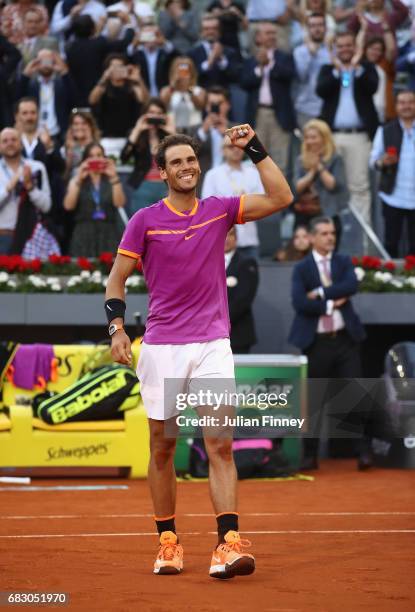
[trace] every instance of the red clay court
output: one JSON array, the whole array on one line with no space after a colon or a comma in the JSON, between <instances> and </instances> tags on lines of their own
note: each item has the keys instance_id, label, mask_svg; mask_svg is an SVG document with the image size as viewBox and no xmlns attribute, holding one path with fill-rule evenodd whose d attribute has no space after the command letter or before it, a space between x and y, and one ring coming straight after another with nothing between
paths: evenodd
<instances>
[{"instance_id":1,"label":"red clay court","mask_svg":"<svg viewBox=\"0 0 415 612\"><path fill-rule=\"evenodd\" d=\"M202 612L221 612L226 610L258 612L352 612L359 610L382 612L414 611L415 607L415 480L413 471L376 469L366 473L357 473L354 461L324 461L313 482L301 481L276 482L242 481L239 488L242 537L252 540L258 571L252 576L220 581L207 576L211 552L215 544L215 523L205 482L179 482L177 524L185 550L185 570L180 576L156 576L151 573L157 546L147 482L121 479L85 479L33 480L31 486L44 487L39 491L14 491L12 485L0 485L1 515L0 552L2 561L0 590L66 592L70 594L69 610L133 611L156 612L191 610ZM70 486L110 486L118 488L97 490L50 490L46 488Z\"/></svg>"}]
</instances>

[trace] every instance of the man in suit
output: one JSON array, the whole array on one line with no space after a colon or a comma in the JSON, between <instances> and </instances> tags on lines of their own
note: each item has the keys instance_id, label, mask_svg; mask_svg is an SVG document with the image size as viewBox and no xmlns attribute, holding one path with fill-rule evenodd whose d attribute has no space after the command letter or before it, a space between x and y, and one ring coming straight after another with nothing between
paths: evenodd
<instances>
[{"instance_id":1,"label":"man in suit","mask_svg":"<svg viewBox=\"0 0 415 612\"><path fill-rule=\"evenodd\" d=\"M16 69L21 58L21 55L18 49L8 41L5 37L0 34L0 115L0 130L7 126L12 125L13 118L13 114L12 110L13 104L12 86L11 82Z\"/></svg>"},{"instance_id":2,"label":"man in suit","mask_svg":"<svg viewBox=\"0 0 415 612\"><path fill-rule=\"evenodd\" d=\"M336 53L333 59L333 63L322 66L317 81L316 93L323 99L321 118L332 128L336 145L345 162L346 175L351 197L351 205L360 212L366 222L371 225L371 206L368 167L371 144L379 122L373 99L378 86L378 77L376 69L372 63L356 61L356 47L354 35L350 33L341 33L336 36Z\"/></svg>"},{"instance_id":3,"label":"man in suit","mask_svg":"<svg viewBox=\"0 0 415 612\"><path fill-rule=\"evenodd\" d=\"M308 375L311 380L308 426L314 437L304 439L304 469L318 469L318 460L319 432L321 424L324 401L327 397L327 379L355 379L361 377L361 369L359 344L366 337L361 323L353 308L350 297L357 292L358 283L350 257L333 252L336 240L334 223L327 217L319 217L312 220L310 229L313 251L294 267L292 285L292 301L296 313L288 340L304 352L308 359ZM369 441L364 437L361 443L360 450L359 468L364 469L370 466ZM359 426L365 425L363 416L358 414ZM316 381L312 379L326 379L321 381ZM339 391L337 384L335 391Z\"/></svg>"},{"instance_id":4,"label":"man in suit","mask_svg":"<svg viewBox=\"0 0 415 612\"><path fill-rule=\"evenodd\" d=\"M230 340L233 353L240 354L249 353L252 345L256 343L255 326L251 307L256 295L258 283L258 267L256 261L242 256L237 250L237 240L235 226L228 232L225 243L225 262L227 281L227 291L231 329Z\"/></svg>"},{"instance_id":5,"label":"man in suit","mask_svg":"<svg viewBox=\"0 0 415 612\"><path fill-rule=\"evenodd\" d=\"M60 154L59 145L55 144L46 128L38 129L39 117L39 112L38 105L35 98L27 97L19 99L15 107L15 126L21 136L22 144L22 151L25 158L37 160L42 162L46 166L48 173L53 172L63 173L65 168L65 164Z\"/></svg>"},{"instance_id":6,"label":"man in suit","mask_svg":"<svg viewBox=\"0 0 415 612\"><path fill-rule=\"evenodd\" d=\"M284 173L287 169L290 135L296 125L294 108L291 96L291 83L295 76L295 65L292 55L277 49L277 32L276 25L272 23L263 23L258 28L256 35L257 52L256 57L250 58L245 62L240 80L242 87L251 92L250 113L255 120L257 134L266 147L271 157Z\"/></svg>"},{"instance_id":7,"label":"man in suit","mask_svg":"<svg viewBox=\"0 0 415 612\"><path fill-rule=\"evenodd\" d=\"M34 97L39 107L39 127L46 128L49 134L56 140L62 139L67 129L69 116L76 97L75 86L65 63L59 54L47 49L41 49L35 59L30 62L17 80L16 88L17 92L16 99L18 100L23 97Z\"/></svg>"},{"instance_id":8,"label":"man in suit","mask_svg":"<svg viewBox=\"0 0 415 612\"><path fill-rule=\"evenodd\" d=\"M23 19L25 39L18 45L18 47L22 55L22 63L21 68L24 69L29 62L36 58L38 52L42 49L49 49L58 52L59 48L57 39L51 36L44 35L44 22L43 15L35 8L32 10L27 11Z\"/></svg>"},{"instance_id":9,"label":"man in suit","mask_svg":"<svg viewBox=\"0 0 415 612\"><path fill-rule=\"evenodd\" d=\"M147 24L142 27L138 36L133 44L139 45L137 50L132 55L132 63L137 64L145 84L150 93L150 97L158 97L161 89L165 86L169 84L169 71L171 62L177 54L173 46L170 42L165 40L158 26L153 24Z\"/></svg>"},{"instance_id":10,"label":"man in suit","mask_svg":"<svg viewBox=\"0 0 415 612\"><path fill-rule=\"evenodd\" d=\"M223 161L223 144L225 132L229 127L228 115L230 108L230 103L228 91L218 86L208 89L205 111L207 112L201 127L196 130L195 136L200 143L199 160L203 178L209 169L218 167Z\"/></svg>"},{"instance_id":11,"label":"man in suit","mask_svg":"<svg viewBox=\"0 0 415 612\"><path fill-rule=\"evenodd\" d=\"M230 84L238 80L238 71L240 67L237 54L235 50L229 47L225 47L219 42L220 36L220 23L219 19L208 15L203 18L201 25L200 43L194 46L188 54L195 64L199 76L198 83L201 87L208 88L215 86L229 87Z\"/></svg>"},{"instance_id":12,"label":"man in suit","mask_svg":"<svg viewBox=\"0 0 415 612\"><path fill-rule=\"evenodd\" d=\"M64 224L66 217L62 205L65 188L63 178L65 163L60 152L60 144L53 140L45 128L38 129L39 117L39 110L35 98L26 97L19 100L15 107L15 126L20 135L22 146L22 154L25 159L38 161L45 165L49 180L52 198L52 205L47 217L53 223L55 232L58 232L60 238L63 239L64 229Z\"/></svg>"}]
</instances>

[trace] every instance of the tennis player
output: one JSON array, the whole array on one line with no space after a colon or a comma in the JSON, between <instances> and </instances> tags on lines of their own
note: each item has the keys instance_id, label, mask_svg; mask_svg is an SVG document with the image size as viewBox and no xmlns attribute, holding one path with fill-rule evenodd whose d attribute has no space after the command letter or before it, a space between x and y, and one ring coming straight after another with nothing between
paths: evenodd
<instances>
[{"instance_id":1,"label":"tennis player","mask_svg":"<svg viewBox=\"0 0 415 612\"><path fill-rule=\"evenodd\" d=\"M164 389L166 379L178 381L176 390L186 393L190 381L212 379L234 380L234 365L229 338L230 325L229 321L224 260L224 245L227 232L234 225L263 218L288 207L292 201L292 193L280 170L268 155L252 128L246 124L229 129L227 135L230 144L243 149L257 167L264 187L265 194L230 197L211 196L200 200L196 199L196 189L201 173L197 153L197 145L190 137L180 134L167 136L160 144L156 158L161 177L168 185L168 197L135 213L126 227L107 285L105 306L112 343L112 356L116 362L131 365L131 343L123 327L125 310L125 284L140 258L149 292L149 312L137 369L143 401L149 419L150 439L150 459L148 475L160 545L154 568L156 574L177 574L183 570L183 550L178 541L175 524L176 480L174 461L176 438L165 436L165 426L175 424L179 411L175 402L166 400ZM237 508L237 476L232 454L232 437L211 433L207 437L204 430L205 444L209 459L210 494L217 520L218 544L212 555L210 576L222 579L251 574L255 568L255 558L242 549L250 543L240 538Z\"/></svg>"}]
</instances>

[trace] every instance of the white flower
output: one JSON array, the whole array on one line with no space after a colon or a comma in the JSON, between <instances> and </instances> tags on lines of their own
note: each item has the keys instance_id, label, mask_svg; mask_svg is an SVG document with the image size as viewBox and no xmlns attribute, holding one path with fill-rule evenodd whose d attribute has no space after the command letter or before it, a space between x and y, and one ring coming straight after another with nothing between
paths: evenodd
<instances>
[{"instance_id":1,"label":"white flower","mask_svg":"<svg viewBox=\"0 0 415 612\"><path fill-rule=\"evenodd\" d=\"M49 285L53 285L59 283L59 279L56 277L48 277L46 280L47 284Z\"/></svg>"},{"instance_id":2,"label":"white flower","mask_svg":"<svg viewBox=\"0 0 415 612\"><path fill-rule=\"evenodd\" d=\"M97 270L92 273L91 278L95 281L101 281L102 277L102 275L101 271Z\"/></svg>"},{"instance_id":3,"label":"white flower","mask_svg":"<svg viewBox=\"0 0 415 612\"><path fill-rule=\"evenodd\" d=\"M415 288L415 277L408 277L407 279L406 277L405 284L406 284L413 288Z\"/></svg>"},{"instance_id":4,"label":"white flower","mask_svg":"<svg viewBox=\"0 0 415 612\"><path fill-rule=\"evenodd\" d=\"M38 288L42 288L47 287L47 283L46 280L45 280L40 277L34 275L30 275L28 278L29 283L33 285L34 287Z\"/></svg>"},{"instance_id":5,"label":"white flower","mask_svg":"<svg viewBox=\"0 0 415 612\"><path fill-rule=\"evenodd\" d=\"M109 277L108 276L104 276L102 279L102 283L103 287L106 287L108 282Z\"/></svg>"},{"instance_id":6,"label":"white flower","mask_svg":"<svg viewBox=\"0 0 415 612\"><path fill-rule=\"evenodd\" d=\"M67 284L68 287L72 287L75 286L81 282L82 282L81 276L71 276L68 281Z\"/></svg>"},{"instance_id":7,"label":"white flower","mask_svg":"<svg viewBox=\"0 0 415 612\"><path fill-rule=\"evenodd\" d=\"M8 281L9 279L9 274L6 272L0 272L0 283L3 283Z\"/></svg>"},{"instance_id":8,"label":"white flower","mask_svg":"<svg viewBox=\"0 0 415 612\"><path fill-rule=\"evenodd\" d=\"M58 292L61 291L61 287L59 283L54 283L50 285L51 290L54 291Z\"/></svg>"},{"instance_id":9,"label":"white flower","mask_svg":"<svg viewBox=\"0 0 415 612\"><path fill-rule=\"evenodd\" d=\"M80 277L83 279L89 279L91 277L91 273L87 270L83 270L82 272L81 270Z\"/></svg>"},{"instance_id":10,"label":"white flower","mask_svg":"<svg viewBox=\"0 0 415 612\"><path fill-rule=\"evenodd\" d=\"M374 275L374 279L381 282L386 283L388 283L392 281L393 277L393 275L389 272L376 271Z\"/></svg>"},{"instance_id":11,"label":"white flower","mask_svg":"<svg viewBox=\"0 0 415 612\"><path fill-rule=\"evenodd\" d=\"M16 281L12 280L8 280L7 285L8 287L15 288L17 287L17 285Z\"/></svg>"},{"instance_id":12,"label":"white flower","mask_svg":"<svg viewBox=\"0 0 415 612\"><path fill-rule=\"evenodd\" d=\"M355 274L359 282L362 281L366 274L365 270L364 269L360 267L356 267L355 270Z\"/></svg>"},{"instance_id":13,"label":"white flower","mask_svg":"<svg viewBox=\"0 0 415 612\"><path fill-rule=\"evenodd\" d=\"M228 276L226 279L226 283L229 288L233 288L234 287L238 284L238 280L236 277L232 276Z\"/></svg>"},{"instance_id":14,"label":"white flower","mask_svg":"<svg viewBox=\"0 0 415 612\"><path fill-rule=\"evenodd\" d=\"M134 276L131 276L127 279L126 284L128 286L135 287L139 287L141 284L141 277L137 275L132 275Z\"/></svg>"},{"instance_id":15,"label":"white flower","mask_svg":"<svg viewBox=\"0 0 415 612\"><path fill-rule=\"evenodd\" d=\"M403 288L404 285L402 281L394 279L393 279L390 281L393 286L400 289Z\"/></svg>"}]
</instances>

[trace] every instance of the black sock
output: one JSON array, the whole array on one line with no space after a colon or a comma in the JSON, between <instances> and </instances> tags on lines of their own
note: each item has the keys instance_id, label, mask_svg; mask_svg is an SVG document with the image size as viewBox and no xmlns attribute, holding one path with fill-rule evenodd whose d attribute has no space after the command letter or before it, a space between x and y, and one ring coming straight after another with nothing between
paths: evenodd
<instances>
[{"instance_id":1,"label":"black sock","mask_svg":"<svg viewBox=\"0 0 415 612\"><path fill-rule=\"evenodd\" d=\"M158 534L161 535L161 533L167 531L171 531L176 534L175 519L175 515L173 515L169 517L164 517L160 518L154 517L155 518Z\"/></svg>"},{"instance_id":2,"label":"black sock","mask_svg":"<svg viewBox=\"0 0 415 612\"><path fill-rule=\"evenodd\" d=\"M216 516L217 523L218 537L218 544L225 542L225 538L224 537L229 530L237 531L239 530L238 525L238 513L234 512L225 512Z\"/></svg>"}]
</instances>

